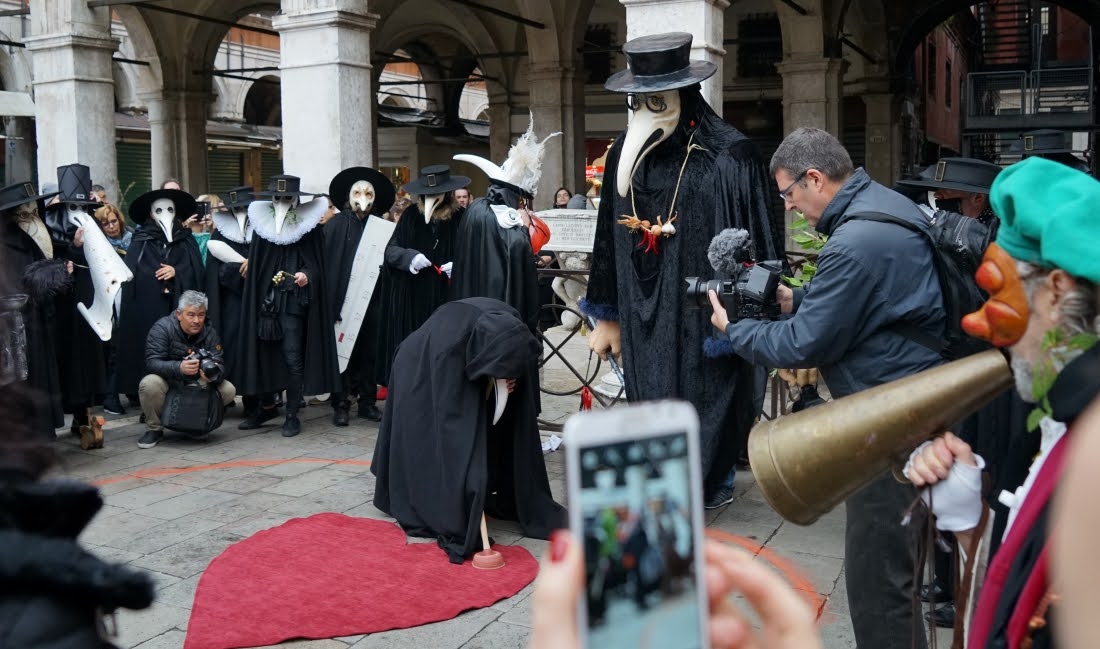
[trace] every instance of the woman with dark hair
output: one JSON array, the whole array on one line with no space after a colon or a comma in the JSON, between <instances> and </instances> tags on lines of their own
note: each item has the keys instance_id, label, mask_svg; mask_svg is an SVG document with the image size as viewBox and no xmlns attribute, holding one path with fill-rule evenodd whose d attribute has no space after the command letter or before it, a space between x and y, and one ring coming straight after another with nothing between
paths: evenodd
<instances>
[{"instance_id":1,"label":"woman with dark hair","mask_svg":"<svg viewBox=\"0 0 1100 649\"><path fill-rule=\"evenodd\" d=\"M566 187L560 187L555 193L554 198L553 209L565 209L573 195Z\"/></svg>"}]
</instances>

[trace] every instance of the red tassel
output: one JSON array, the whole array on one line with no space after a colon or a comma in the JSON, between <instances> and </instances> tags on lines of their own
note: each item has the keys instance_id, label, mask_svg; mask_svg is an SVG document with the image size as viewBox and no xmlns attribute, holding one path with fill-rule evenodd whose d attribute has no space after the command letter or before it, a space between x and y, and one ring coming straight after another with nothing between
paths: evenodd
<instances>
[{"instance_id":1,"label":"red tassel","mask_svg":"<svg viewBox=\"0 0 1100 649\"><path fill-rule=\"evenodd\" d=\"M589 386L586 385L582 387L581 394L581 403L580 410L582 411L591 410L593 402L593 395Z\"/></svg>"}]
</instances>

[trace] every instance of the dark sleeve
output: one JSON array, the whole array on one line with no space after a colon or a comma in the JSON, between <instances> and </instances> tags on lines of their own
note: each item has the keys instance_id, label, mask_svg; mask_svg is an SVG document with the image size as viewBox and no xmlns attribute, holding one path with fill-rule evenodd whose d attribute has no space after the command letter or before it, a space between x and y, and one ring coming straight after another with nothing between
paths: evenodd
<instances>
[{"instance_id":1,"label":"dark sleeve","mask_svg":"<svg viewBox=\"0 0 1100 649\"><path fill-rule=\"evenodd\" d=\"M407 273L413 259L420 251L405 246L407 234L412 227L401 227L407 220L403 218L398 223L385 250L385 263L390 267ZM422 218L418 211L413 210L411 217Z\"/></svg>"},{"instance_id":2,"label":"dark sleeve","mask_svg":"<svg viewBox=\"0 0 1100 649\"><path fill-rule=\"evenodd\" d=\"M621 153L622 141L620 137L613 146L607 157L599 207L593 249L591 269L586 297L582 307L585 313L599 320L618 320L618 288L615 256L614 229L616 218L614 213L615 195L615 182L618 158Z\"/></svg>"},{"instance_id":3,"label":"dark sleeve","mask_svg":"<svg viewBox=\"0 0 1100 649\"><path fill-rule=\"evenodd\" d=\"M168 380L178 380L183 378L180 368L181 359L170 359L170 333L166 331L162 322L158 321L150 330L146 341L145 358L146 371L160 376Z\"/></svg>"}]
</instances>

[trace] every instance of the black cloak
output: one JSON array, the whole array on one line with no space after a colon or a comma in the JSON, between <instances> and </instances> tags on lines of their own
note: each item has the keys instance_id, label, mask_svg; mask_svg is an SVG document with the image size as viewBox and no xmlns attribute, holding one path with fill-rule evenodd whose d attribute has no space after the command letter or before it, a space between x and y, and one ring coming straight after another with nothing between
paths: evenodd
<instances>
[{"instance_id":1,"label":"black cloak","mask_svg":"<svg viewBox=\"0 0 1100 649\"><path fill-rule=\"evenodd\" d=\"M239 394L251 395L286 390L289 377L280 340L260 340L261 308L274 276L281 270L293 273L303 271L310 280L304 289L294 289L292 293L302 292L308 300L305 327L303 394L328 394L338 386L339 374L331 310L327 303L325 287L324 239L320 228L315 226L299 237L284 231L280 244L264 239L263 228L253 219L254 232L248 254L249 266L243 292L243 312L238 375L240 379ZM288 255L295 256L302 261L299 268L287 268L285 261Z\"/></svg>"},{"instance_id":2,"label":"black cloak","mask_svg":"<svg viewBox=\"0 0 1100 649\"><path fill-rule=\"evenodd\" d=\"M327 301L332 312L330 321L334 323L340 319L340 312L347 294L349 280L362 234L368 224L368 219L359 219L352 210L344 210L335 215L324 227L324 253L326 266L325 287ZM366 345L363 349L373 356L377 342L379 324L379 298L381 286L381 277L379 277L358 336L356 340L356 348ZM367 218L382 218L373 215ZM370 380L375 381L373 375Z\"/></svg>"},{"instance_id":3,"label":"black cloak","mask_svg":"<svg viewBox=\"0 0 1100 649\"><path fill-rule=\"evenodd\" d=\"M225 367L223 376L236 386L240 385L238 376L240 364L238 356L242 347L241 336L241 321L243 310L242 304L245 280L240 273L241 263L224 263L208 253L206 268L204 291L208 299L207 322L220 334L225 351L224 358ZM247 259L250 245L246 240L229 239L220 228L211 235L211 241L222 241L236 252ZM235 222L227 225L238 227Z\"/></svg>"},{"instance_id":4,"label":"black cloak","mask_svg":"<svg viewBox=\"0 0 1100 649\"><path fill-rule=\"evenodd\" d=\"M463 217L463 210L457 208L449 219L432 221L426 224L417 204L408 207L402 215L387 247L380 280L379 307L384 315L379 331L376 358L377 384L388 385L391 366L396 349L407 336L423 324L436 309L448 299L450 279L432 268L426 268L413 275L408 270L412 260L419 253L424 254L436 268L453 261L456 232Z\"/></svg>"},{"instance_id":5,"label":"black cloak","mask_svg":"<svg viewBox=\"0 0 1100 649\"><path fill-rule=\"evenodd\" d=\"M534 407L539 378L530 369L542 348L515 310L495 299L473 298L445 304L401 345L395 359L390 392L371 467L376 479L374 505L394 517L409 535L435 538L454 564L480 550L480 519L482 512L496 518L518 521L526 536L543 539L567 523L566 511L553 500L546 472ZM494 410L491 381L495 378L518 379L500 422L490 425Z\"/></svg>"},{"instance_id":6,"label":"black cloak","mask_svg":"<svg viewBox=\"0 0 1100 649\"><path fill-rule=\"evenodd\" d=\"M695 86L680 90L682 110L679 123L669 137L646 156L634 174L634 200L639 213L632 212L630 196L622 199L617 192L616 177L624 136L618 136L607 157L596 229L592 267L584 310L596 319L620 321L626 396L630 402L674 397L690 400L701 419L701 452L706 486L714 489L726 478L759 411L754 407L754 392L762 389L750 363L736 356L710 324L711 309L688 309L685 298L685 277L715 278L706 253L713 236L730 227L747 229L755 244L756 260L783 259L782 217L772 212L774 187L757 148L746 136L714 114ZM644 252L643 236L616 222L626 214L655 223L658 215L667 220L677 181L682 176L674 210L676 235L658 238L658 254ZM702 148L693 150L684 165L689 141Z\"/></svg>"},{"instance_id":7,"label":"black cloak","mask_svg":"<svg viewBox=\"0 0 1100 649\"><path fill-rule=\"evenodd\" d=\"M131 244L124 259L135 277L123 285L122 292L120 322L114 335L119 337L117 375L118 392L125 394L136 394L141 380L147 373L145 367L145 343L149 330L158 319L175 311L180 294L188 290L203 290L204 267L198 246L190 231L174 221L172 240L168 242L162 228L151 218L133 236ZM157 279L155 274L162 263L175 267L175 277L167 281Z\"/></svg>"}]
</instances>

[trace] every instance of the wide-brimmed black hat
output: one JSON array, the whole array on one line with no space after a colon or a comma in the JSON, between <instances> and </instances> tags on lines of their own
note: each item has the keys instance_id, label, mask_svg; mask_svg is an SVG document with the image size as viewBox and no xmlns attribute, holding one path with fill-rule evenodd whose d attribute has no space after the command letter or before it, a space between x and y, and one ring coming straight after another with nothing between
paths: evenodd
<instances>
[{"instance_id":1,"label":"wide-brimmed black hat","mask_svg":"<svg viewBox=\"0 0 1100 649\"><path fill-rule=\"evenodd\" d=\"M352 167L341 171L331 181L328 190L328 195L336 206L340 209L344 209L347 204L352 185L361 180L371 183L375 192L375 198L371 211L376 214L383 214L391 208L395 200L396 192L394 185L385 175L374 169L366 167Z\"/></svg>"},{"instance_id":2,"label":"wide-brimmed black hat","mask_svg":"<svg viewBox=\"0 0 1100 649\"><path fill-rule=\"evenodd\" d=\"M253 186L241 186L229 190L220 196L222 204L216 207L215 210L228 211L239 208L247 208L250 203L255 199Z\"/></svg>"},{"instance_id":3,"label":"wide-brimmed black hat","mask_svg":"<svg viewBox=\"0 0 1100 649\"><path fill-rule=\"evenodd\" d=\"M42 200L47 200L58 194L56 192L39 194L33 183L28 181L10 185L0 189L0 211L7 210L30 202Z\"/></svg>"},{"instance_id":4,"label":"wide-brimmed black hat","mask_svg":"<svg viewBox=\"0 0 1100 649\"><path fill-rule=\"evenodd\" d=\"M57 167L58 185L59 189L58 202L68 204L98 205L99 201L95 197L92 191L92 184L89 166L77 163Z\"/></svg>"},{"instance_id":5,"label":"wide-brimmed black hat","mask_svg":"<svg viewBox=\"0 0 1100 649\"><path fill-rule=\"evenodd\" d=\"M642 93L676 89L698 83L714 75L718 67L712 62L690 59L692 35L684 32L674 32L636 38L624 44L622 50L627 60L627 69L611 75L604 85L607 90L623 93Z\"/></svg>"},{"instance_id":6,"label":"wide-brimmed black hat","mask_svg":"<svg viewBox=\"0 0 1100 649\"><path fill-rule=\"evenodd\" d=\"M316 193L300 191L300 185L301 179L297 176L282 174L271 176L267 190L262 190L255 193L255 199L270 199L276 196L316 196Z\"/></svg>"},{"instance_id":7,"label":"wide-brimmed black hat","mask_svg":"<svg viewBox=\"0 0 1100 649\"><path fill-rule=\"evenodd\" d=\"M418 195L429 195L442 194L465 187L470 184L471 178L463 176L452 175L448 165L431 165L421 169L421 174L419 178L404 185L401 189L406 193Z\"/></svg>"},{"instance_id":8,"label":"wide-brimmed black hat","mask_svg":"<svg viewBox=\"0 0 1100 649\"><path fill-rule=\"evenodd\" d=\"M1044 155L1074 152L1070 144L1071 133L1054 129L1039 129L1024 133L1018 140L1012 142L1008 148L1008 154L1022 155L1026 157L1036 155Z\"/></svg>"},{"instance_id":9,"label":"wide-brimmed black hat","mask_svg":"<svg viewBox=\"0 0 1100 649\"><path fill-rule=\"evenodd\" d=\"M173 189L157 189L142 195L131 202L128 217L134 223L142 225L149 220L152 204L158 199L168 199L173 201L175 208L175 220L181 222L196 213L197 207L195 198L185 191Z\"/></svg>"},{"instance_id":10,"label":"wide-brimmed black hat","mask_svg":"<svg viewBox=\"0 0 1100 649\"><path fill-rule=\"evenodd\" d=\"M952 157L943 159L922 171L917 179L899 181L898 185L926 190L951 189L968 192L988 194L995 178L1001 172L1002 168L990 162L970 158Z\"/></svg>"}]
</instances>

